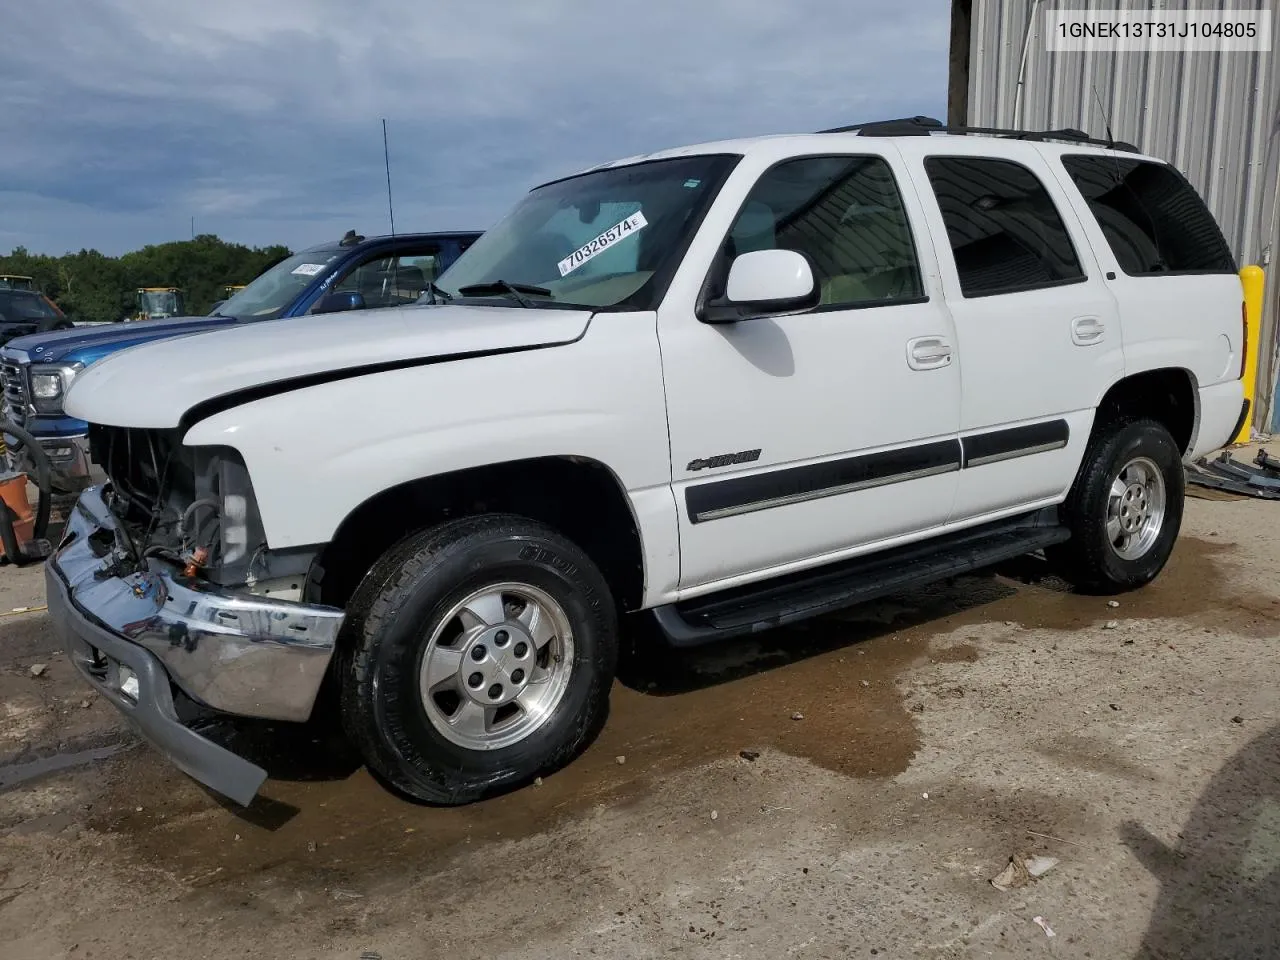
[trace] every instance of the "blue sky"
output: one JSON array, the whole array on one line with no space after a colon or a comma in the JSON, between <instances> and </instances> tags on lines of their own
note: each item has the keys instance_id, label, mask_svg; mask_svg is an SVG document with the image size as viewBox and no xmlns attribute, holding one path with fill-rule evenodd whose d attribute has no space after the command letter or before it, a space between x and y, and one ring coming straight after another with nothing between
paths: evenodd
<instances>
[{"instance_id":1,"label":"blue sky","mask_svg":"<svg viewBox=\"0 0 1280 960\"><path fill-rule=\"evenodd\" d=\"M380 117L388 121L397 230L488 228L529 186L599 162L690 142L772 132L800 132L878 117L945 113L948 0L665 0L588 4L566 0L471 0L461 3L384 0L41 0L8 6L5 15L0 98L7 133L0 139L0 253L18 245L53 255L90 246L111 254L190 235L190 227L248 244L285 243L296 249L355 229L368 235L388 231Z\"/></svg>"}]
</instances>

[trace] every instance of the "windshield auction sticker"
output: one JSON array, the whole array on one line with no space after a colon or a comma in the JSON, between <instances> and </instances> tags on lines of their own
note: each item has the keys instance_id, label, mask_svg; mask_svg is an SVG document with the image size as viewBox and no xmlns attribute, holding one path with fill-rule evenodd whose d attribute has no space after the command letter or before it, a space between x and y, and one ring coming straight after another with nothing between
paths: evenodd
<instances>
[{"instance_id":1,"label":"windshield auction sticker","mask_svg":"<svg viewBox=\"0 0 1280 960\"><path fill-rule=\"evenodd\" d=\"M316 264L304 263L294 268L291 272L296 275L314 276L319 273L324 269L324 265L320 264Z\"/></svg>"},{"instance_id":2,"label":"windshield auction sticker","mask_svg":"<svg viewBox=\"0 0 1280 960\"><path fill-rule=\"evenodd\" d=\"M647 226L647 222L641 211L637 211L584 245L559 262L558 269L561 276L566 276L593 258Z\"/></svg>"}]
</instances>

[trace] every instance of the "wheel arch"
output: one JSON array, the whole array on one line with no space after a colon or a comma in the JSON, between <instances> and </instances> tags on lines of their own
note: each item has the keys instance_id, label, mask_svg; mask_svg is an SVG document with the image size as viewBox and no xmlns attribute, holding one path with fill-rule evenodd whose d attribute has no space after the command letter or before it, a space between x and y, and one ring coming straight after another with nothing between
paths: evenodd
<instances>
[{"instance_id":1,"label":"wheel arch","mask_svg":"<svg viewBox=\"0 0 1280 960\"><path fill-rule=\"evenodd\" d=\"M349 512L338 525L332 538L318 551L307 580L307 598L314 601L343 607L378 557L406 537L446 520L488 512L511 513L547 523L581 547L601 569L621 610L638 609L645 592L646 574L641 527L629 496L614 470L594 458L565 455L539 457L466 468L403 482L372 495Z\"/></svg>"},{"instance_id":2,"label":"wheel arch","mask_svg":"<svg viewBox=\"0 0 1280 960\"><path fill-rule=\"evenodd\" d=\"M1111 385L1097 402L1093 432L1122 418L1150 418L1165 425L1184 457L1193 449L1199 427L1200 409L1198 383L1194 373L1184 367L1160 367L1129 374Z\"/></svg>"}]
</instances>

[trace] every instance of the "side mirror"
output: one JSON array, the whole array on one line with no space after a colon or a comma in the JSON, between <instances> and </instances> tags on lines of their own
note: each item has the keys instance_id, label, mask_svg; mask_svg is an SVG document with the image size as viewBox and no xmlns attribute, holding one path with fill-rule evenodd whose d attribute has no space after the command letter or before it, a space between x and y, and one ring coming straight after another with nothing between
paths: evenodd
<instances>
[{"instance_id":1,"label":"side mirror","mask_svg":"<svg viewBox=\"0 0 1280 960\"><path fill-rule=\"evenodd\" d=\"M820 295L809 260L799 252L782 249L768 249L748 252L736 257L730 267L724 297L705 306L701 319L709 323L728 323L765 315L806 309L817 305Z\"/></svg>"},{"instance_id":2,"label":"side mirror","mask_svg":"<svg viewBox=\"0 0 1280 960\"><path fill-rule=\"evenodd\" d=\"M314 308L313 313L319 314L364 309L366 305L362 294L357 291L346 291L327 294Z\"/></svg>"},{"instance_id":3,"label":"side mirror","mask_svg":"<svg viewBox=\"0 0 1280 960\"><path fill-rule=\"evenodd\" d=\"M209 315L214 315L222 305L226 303L225 299L214 302L210 308Z\"/></svg>"}]
</instances>

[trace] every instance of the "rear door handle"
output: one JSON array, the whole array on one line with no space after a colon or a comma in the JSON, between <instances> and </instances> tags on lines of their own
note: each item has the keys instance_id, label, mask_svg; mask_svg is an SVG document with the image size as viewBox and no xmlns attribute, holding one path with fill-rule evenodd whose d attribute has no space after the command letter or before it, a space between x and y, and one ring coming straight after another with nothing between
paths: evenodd
<instances>
[{"instance_id":1,"label":"rear door handle","mask_svg":"<svg viewBox=\"0 0 1280 960\"><path fill-rule=\"evenodd\" d=\"M944 367L950 364L952 356L952 348L944 338L932 336L915 338L907 342L907 361L910 368L917 370L926 370Z\"/></svg>"},{"instance_id":2,"label":"rear door handle","mask_svg":"<svg viewBox=\"0 0 1280 960\"><path fill-rule=\"evenodd\" d=\"M1085 346L1101 341L1105 334L1105 327L1100 318L1092 316L1074 318L1072 322L1071 329L1072 340L1076 345Z\"/></svg>"}]
</instances>

